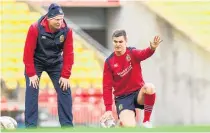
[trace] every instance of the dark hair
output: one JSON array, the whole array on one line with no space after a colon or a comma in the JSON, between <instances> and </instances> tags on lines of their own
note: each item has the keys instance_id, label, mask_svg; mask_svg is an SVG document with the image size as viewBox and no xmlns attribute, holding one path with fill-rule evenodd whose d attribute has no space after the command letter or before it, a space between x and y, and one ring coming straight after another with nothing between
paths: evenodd
<instances>
[{"instance_id":1,"label":"dark hair","mask_svg":"<svg viewBox=\"0 0 210 133\"><path fill-rule=\"evenodd\" d=\"M126 32L125 30L116 30L113 32L112 39L113 37L117 37L124 36L126 38L127 37Z\"/></svg>"}]
</instances>

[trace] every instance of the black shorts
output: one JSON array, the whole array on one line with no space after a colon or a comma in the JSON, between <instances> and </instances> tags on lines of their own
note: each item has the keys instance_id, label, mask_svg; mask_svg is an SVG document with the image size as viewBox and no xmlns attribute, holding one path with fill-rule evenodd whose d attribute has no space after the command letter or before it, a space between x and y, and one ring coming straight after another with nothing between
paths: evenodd
<instances>
[{"instance_id":1,"label":"black shorts","mask_svg":"<svg viewBox=\"0 0 210 133\"><path fill-rule=\"evenodd\" d=\"M137 103L137 99L140 89L136 91L129 94L116 97L115 98L115 103L117 111L118 117L119 117L120 112L126 109L131 110L133 110L135 113L136 114L135 108L136 110L136 108L144 110L142 109L144 109L144 105L141 105Z\"/></svg>"}]
</instances>

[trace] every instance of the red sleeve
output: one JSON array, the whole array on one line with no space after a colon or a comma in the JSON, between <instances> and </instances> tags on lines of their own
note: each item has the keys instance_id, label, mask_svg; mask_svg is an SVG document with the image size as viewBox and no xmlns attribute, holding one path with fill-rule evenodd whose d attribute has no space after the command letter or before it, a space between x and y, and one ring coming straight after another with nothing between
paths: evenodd
<instances>
[{"instance_id":1,"label":"red sleeve","mask_svg":"<svg viewBox=\"0 0 210 133\"><path fill-rule=\"evenodd\" d=\"M103 77L103 98L106 109L106 111L111 111L112 109L112 102L113 104L112 95L112 85L113 79L112 74L109 68L107 63L105 62L104 66Z\"/></svg>"},{"instance_id":2,"label":"red sleeve","mask_svg":"<svg viewBox=\"0 0 210 133\"><path fill-rule=\"evenodd\" d=\"M69 30L68 34L67 32L67 37L64 44L63 55L63 69L62 67L61 77L65 78L69 78L71 74L72 64L73 66L74 60L73 45L73 39L72 30Z\"/></svg>"},{"instance_id":3,"label":"red sleeve","mask_svg":"<svg viewBox=\"0 0 210 133\"><path fill-rule=\"evenodd\" d=\"M24 61L27 76L31 77L32 76L36 75L36 71L34 65L34 52L36 48L37 39L38 35L38 30L36 22L35 24L31 25L29 28L25 43L24 52L23 59L23 63Z\"/></svg>"},{"instance_id":4,"label":"red sleeve","mask_svg":"<svg viewBox=\"0 0 210 133\"><path fill-rule=\"evenodd\" d=\"M149 46L148 48L142 50L134 49L132 51L133 54L138 61L142 61L148 58L153 55L153 54L155 51L156 50L152 50Z\"/></svg>"}]
</instances>

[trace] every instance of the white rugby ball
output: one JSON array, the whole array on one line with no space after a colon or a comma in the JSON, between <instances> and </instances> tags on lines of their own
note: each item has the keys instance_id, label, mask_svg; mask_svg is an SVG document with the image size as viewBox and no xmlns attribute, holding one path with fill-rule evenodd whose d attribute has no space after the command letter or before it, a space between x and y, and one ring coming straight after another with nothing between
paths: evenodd
<instances>
[{"instance_id":1,"label":"white rugby ball","mask_svg":"<svg viewBox=\"0 0 210 133\"><path fill-rule=\"evenodd\" d=\"M7 116L2 116L1 115L0 120L1 129L12 130L17 128L17 121L11 117Z\"/></svg>"},{"instance_id":2,"label":"white rugby ball","mask_svg":"<svg viewBox=\"0 0 210 133\"><path fill-rule=\"evenodd\" d=\"M105 121L100 123L101 127L104 128L111 128L115 127L116 124L115 123L114 119L109 119Z\"/></svg>"}]
</instances>

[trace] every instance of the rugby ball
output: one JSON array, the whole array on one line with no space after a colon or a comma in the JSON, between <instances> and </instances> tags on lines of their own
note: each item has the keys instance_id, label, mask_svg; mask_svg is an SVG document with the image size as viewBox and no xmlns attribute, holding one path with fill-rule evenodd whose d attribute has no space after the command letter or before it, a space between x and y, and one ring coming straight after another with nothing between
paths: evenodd
<instances>
[{"instance_id":1,"label":"rugby ball","mask_svg":"<svg viewBox=\"0 0 210 133\"><path fill-rule=\"evenodd\" d=\"M11 117L7 116L1 116L0 119L0 125L1 129L12 130L17 128L17 121Z\"/></svg>"},{"instance_id":2,"label":"rugby ball","mask_svg":"<svg viewBox=\"0 0 210 133\"><path fill-rule=\"evenodd\" d=\"M114 119L108 119L100 123L101 127L104 128L110 128L115 127L116 124Z\"/></svg>"}]
</instances>

